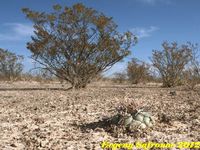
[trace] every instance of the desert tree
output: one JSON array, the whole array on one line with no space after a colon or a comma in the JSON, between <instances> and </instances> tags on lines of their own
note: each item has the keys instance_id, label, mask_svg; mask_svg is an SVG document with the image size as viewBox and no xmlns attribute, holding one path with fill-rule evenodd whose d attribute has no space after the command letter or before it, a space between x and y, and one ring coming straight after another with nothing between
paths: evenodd
<instances>
[{"instance_id":1,"label":"desert tree","mask_svg":"<svg viewBox=\"0 0 200 150\"><path fill-rule=\"evenodd\" d=\"M14 53L7 50L5 50L0 48L0 77L3 79L10 80L18 78L21 74L23 69L22 60L23 60L23 56L17 55Z\"/></svg>"},{"instance_id":2,"label":"desert tree","mask_svg":"<svg viewBox=\"0 0 200 150\"><path fill-rule=\"evenodd\" d=\"M147 81L149 76L150 76L149 73L149 65L146 63L136 58L132 58L132 60L128 62L127 71L128 78L131 83L134 84L139 84L137 83L142 82Z\"/></svg>"},{"instance_id":3,"label":"desert tree","mask_svg":"<svg viewBox=\"0 0 200 150\"><path fill-rule=\"evenodd\" d=\"M189 45L187 44L183 44L179 46L178 45L176 42L168 43L169 42L165 42L162 44L163 50L159 51L160 50L153 50L152 56L153 55L151 60L153 65L158 71L162 79L163 85L165 87L172 87L181 84L183 77L183 73L186 68L186 65L191 61L192 55L192 51Z\"/></svg>"},{"instance_id":4,"label":"desert tree","mask_svg":"<svg viewBox=\"0 0 200 150\"><path fill-rule=\"evenodd\" d=\"M80 3L74 5L71 7L62 7L59 5L53 5L53 12L49 13L33 11L27 8L22 9L26 15L34 24L34 34L31 41L27 43L27 47L32 53L32 58L42 66L42 68L47 70L56 76L69 82L73 88L82 88L86 86L88 82L101 72L109 68L122 59L130 53L130 47L136 43L137 39L131 32L119 33L117 30L117 26L111 17L107 17L103 14L91 8L89 8Z\"/></svg>"}]
</instances>

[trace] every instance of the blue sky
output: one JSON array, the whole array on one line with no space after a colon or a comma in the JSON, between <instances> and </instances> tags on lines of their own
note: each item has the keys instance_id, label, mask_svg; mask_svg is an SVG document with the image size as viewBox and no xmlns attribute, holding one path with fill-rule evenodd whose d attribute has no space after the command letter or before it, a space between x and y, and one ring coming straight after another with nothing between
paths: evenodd
<instances>
[{"instance_id":1,"label":"blue sky","mask_svg":"<svg viewBox=\"0 0 200 150\"><path fill-rule=\"evenodd\" d=\"M26 44L30 39L30 37L33 33L32 23L29 21L21 11L21 8L26 7L39 11L51 11L52 5L59 3L58 4L70 6L77 2L81 2L87 6L92 7L108 16L113 17L114 21L118 24L118 31L123 32L129 30L136 34L139 38L138 44L131 49L132 55L125 59L124 62L118 63L106 73L109 75L117 71L121 71L125 69L126 64L132 57L136 57L142 60L149 62L149 58L153 49L161 49L161 43L166 40L170 42L175 41L179 42L180 44L189 41L196 43L200 42L200 0L17 0L2 0L0 3L0 48L8 49L21 55L25 55L25 62L24 60L25 69L28 70L33 66L32 61L27 57L31 55L26 48Z\"/></svg>"}]
</instances>

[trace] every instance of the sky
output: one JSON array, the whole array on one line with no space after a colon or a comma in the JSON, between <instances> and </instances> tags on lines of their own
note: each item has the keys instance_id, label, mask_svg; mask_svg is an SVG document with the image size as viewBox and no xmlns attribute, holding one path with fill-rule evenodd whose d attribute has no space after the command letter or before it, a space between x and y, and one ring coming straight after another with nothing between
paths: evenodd
<instances>
[{"instance_id":1,"label":"sky","mask_svg":"<svg viewBox=\"0 0 200 150\"><path fill-rule=\"evenodd\" d=\"M131 47L131 55L124 59L124 61L116 64L109 70L106 73L107 76L111 75L115 72L120 72L126 69L127 62L131 60L131 58L135 57L144 61L149 62L152 54L152 50L162 50L161 44L165 41L172 42L178 42L180 45L189 41L193 43L200 43L200 0L0 0L0 48L7 49L17 54L25 56L24 62L25 70L28 71L33 67L33 62L30 58L31 54L26 47L26 43L31 40L31 35L33 35L33 26L32 22L28 20L20 9L26 7L33 10L47 12L51 12L52 8L52 5L57 4L64 6L71 6L79 1L88 7L92 7L98 11L102 12L107 16L112 17L118 26L118 31L123 32L130 31L138 37L138 42L135 46Z\"/></svg>"}]
</instances>

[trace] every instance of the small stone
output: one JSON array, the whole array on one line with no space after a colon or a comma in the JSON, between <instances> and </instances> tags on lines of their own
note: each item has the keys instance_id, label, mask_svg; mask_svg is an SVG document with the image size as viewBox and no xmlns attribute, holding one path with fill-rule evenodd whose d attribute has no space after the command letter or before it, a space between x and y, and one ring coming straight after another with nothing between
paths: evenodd
<instances>
[{"instance_id":1,"label":"small stone","mask_svg":"<svg viewBox=\"0 0 200 150\"><path fill-rule=\"evenodd\" d=\"M161 113L163 114L160 114L159 119L160 117L160 122L166 123L170 123L171 119L170 117L165 114Z\"/></svg>"},{"instance_id":2,"label":"small stone","mask_svg":"<svg viewBox=\"0 0 200 150\"><path fill-rule=\"evenodd\" d=\"M9 145L12 147L18 147L13 143Z\"/></svg>"},{"instance_id":3,"label":"small stone","mask_svg":"<svg viewBox=\"0 0 200 150\"><path fill-rule=\"evenodd\" d=\"M172 96L176 96L177 95L176 91L170 91L170 95Z\"/></svg>"}]
</instances>

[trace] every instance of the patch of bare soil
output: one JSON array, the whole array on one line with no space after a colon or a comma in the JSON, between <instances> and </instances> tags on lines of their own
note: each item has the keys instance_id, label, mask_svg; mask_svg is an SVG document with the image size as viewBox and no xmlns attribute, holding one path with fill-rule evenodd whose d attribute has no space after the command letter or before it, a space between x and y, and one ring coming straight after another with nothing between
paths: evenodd
<instances>
[{"instance_id":1,"label":"patch of bare soil","mask_svg":"<svg viewBox=\"0 0 200 150\"><path fill-rule=\"evenodd\" d=\"M156 87L106 86L91 86L86 89L77 91L69 90L50 90L49 88L61 87L59 85L49 84L46 89L22 90L0 90L0 149L75 149L101 149L100 144L103 141L118 142L128 142L133 143L136 141L143 141L166 142L174 143L180 141L200 141L200 94L197 92L189 91L181 89L167 89ZM137 102L142 102L143 105L146 111L151 112L156 119L156 123L154 127L145 131L136 133L121 132L121 131L114 128L104 120L116 114L115 108L119 106L120 102L124 102L125 98ZM1 84L0 88L20 88L41 87L45 85L35 85L28 83L10 85L3 83L6 85Z\"/></svg>"}]
</instances>

